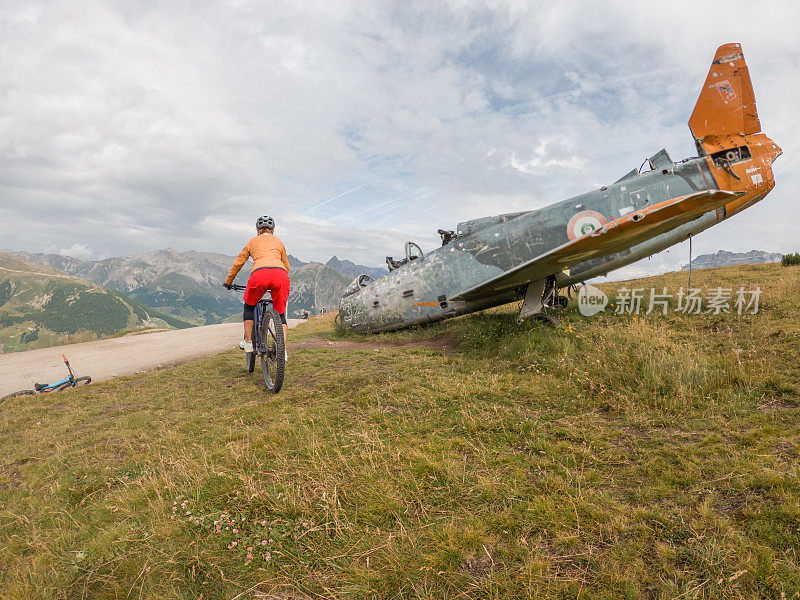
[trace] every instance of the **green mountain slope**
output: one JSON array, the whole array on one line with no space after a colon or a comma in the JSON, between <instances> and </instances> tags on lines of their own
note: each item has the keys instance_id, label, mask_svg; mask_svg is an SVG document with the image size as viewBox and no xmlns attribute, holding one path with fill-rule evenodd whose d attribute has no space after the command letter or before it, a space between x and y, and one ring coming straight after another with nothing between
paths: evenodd
<instances>
[{"instance_id":1,"label":"green mountain slope","mask_svg":"<svg viewBox=\"0 0 800 600\"><path fill-rule=\"evenodd\" d=\"M413 330L375 335L335 333L331 319L315 319L290 331L287 377L282 392L266 401L261 375L246 373L240 351L233 351L171 369L113 380L62 393L10 400L0 406L0 506L12 508L0 512L0 596L11 598L366 598L707 599L796 598L800 596L800 352L797 310L800 305L800 268L763 265L697 271L692 284L702 288L762 288L761 310L758 315L661 313L581 317L572 304L561 316L562 328L516 322L516 304ZM639 287L676 290L688 282L684 272L602 286L606 292Z\"/></svg>"},{"instance_id":2,"label":"green mountain slope","mask_svg":"<svg viewBox=\"0 0 800 600\"><path fill-rule=\"evenodd\" d=\"M241 309L241 298L225 289L219 284L214 286L196 281L187 276L172 272L161 275L152 281L129 292L129 296L147 305L184 320L199 324L209 324L220 323Z\"/></svg>"},{"instance_id":3,"label":"green mountain slope","mask_svg":"<svg viewBox=\"0 0 800 600\"><path fill-rule=\"evenodd\" d=\"M160 313L110 290L70 276L54 268L33 264L12 255L0 253L0 347L4 353L77 341L85 341L118 333L122 330L164 327L188 327L188 323Z\"/></svg>"}]
</instances>

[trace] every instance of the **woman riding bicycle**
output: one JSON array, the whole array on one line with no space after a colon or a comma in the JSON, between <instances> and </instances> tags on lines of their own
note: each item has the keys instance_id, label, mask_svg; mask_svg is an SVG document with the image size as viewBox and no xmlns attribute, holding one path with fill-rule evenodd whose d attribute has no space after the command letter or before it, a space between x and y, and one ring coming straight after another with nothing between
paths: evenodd
<instances>
[{"instance_id":1,"label":"woman riding bicycle","mask_svg":"<svg viewBox=\"0 0 800 600\"><path fill-rule=\"evenodd\" d=\"M268 289L271 294L274 309L279 313L283 326L284 344L287 336L286 308L290 286L288 275L289 267L288 257L284 245L281 240L274 236L275 222L271 216L262 216L257 219L256 226L258 235L250 240L237 257L223 285L230 289L239 271L249 258L253 258L254 263L252 272L248 280L244 296L243 318L244 330L244 338L238 347L248 352L252 352L252 330L254 322L255 307ZM288 350L285 357L288 361Z\"/></svg>"}]
</instances>

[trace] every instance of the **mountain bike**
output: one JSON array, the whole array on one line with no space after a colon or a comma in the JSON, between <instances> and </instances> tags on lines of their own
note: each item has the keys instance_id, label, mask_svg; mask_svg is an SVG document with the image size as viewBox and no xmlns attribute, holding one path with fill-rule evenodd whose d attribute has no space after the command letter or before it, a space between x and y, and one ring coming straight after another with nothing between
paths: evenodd
<instances>
[{"instance_id":1,"label":"mountain bike","mask_svg":"<svg viewBox=\"0 0 800 600\"><path fill-rule=\"evenodd\" d=\"M91 382L91 377L87 376L75 377L69 362L63 354L61 354L69 372L69 376L59 381L49 384L42 384L34 383L34 389L31 389L18 391L0 398L0 403L8 399L15 397L26 396L57 391L62 391L68 388L87 384Z\"/></svg>"},{"instance_id":2,"label":"mountain bike","mask_svg":"<svg viewBox=\"0 0 800 600\"><path fill-rule=\"evenodd\" d=\"M280 316L272 305L272 299L265 296L258 303L255 308L254 322L252 334L253 351L245 354L245 362L247 370L252 373L255 367L256 356L260 356L263 379L267 390L272 393L278 393L282 387L285 369L285 343L282 324ZM234 284L230 289L243 292L247 286Z\"/></svg>"}]
</instances>

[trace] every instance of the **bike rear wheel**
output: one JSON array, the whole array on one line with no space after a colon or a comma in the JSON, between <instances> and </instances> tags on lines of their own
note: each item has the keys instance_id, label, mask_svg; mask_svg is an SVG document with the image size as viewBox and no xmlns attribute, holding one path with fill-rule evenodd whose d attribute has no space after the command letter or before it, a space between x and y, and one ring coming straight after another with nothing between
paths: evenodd
<instances>
[{"instance_id":1,"label":"bike rear wheel","mask_svg":"<svg viewBox=\"0 0 800 600\"><path fill-rule=\"evenodd\" d=\"M35 390L21 390L10 394L9 394L0 398L0 404L6 400L16 397L35 395Z\"/></svg>"},{"instance_id":2,"label":"bike rear wheel","mask_svg":"<svg viewBox=\"0 0 800 600\"><path fill-rule=\"evenodd\" d=\"M245 356L246 364L247 371L251 373L254 371L255 363L255 352L246 352Z\"/></svg>"},{"instance_id":3,"label":"bike rear wheel","mask_svg":"<svg viewBox=\"0 0 800 600\"><path fill-rule=\"evenodd\" d=\"M259 339L262 351L261 358L262 373L267 390L272 393L278 393L282 387L285 368L285 344L282 325L279 314L272 307L263 311L259 325Z\"/></svg>"}]
</instances>

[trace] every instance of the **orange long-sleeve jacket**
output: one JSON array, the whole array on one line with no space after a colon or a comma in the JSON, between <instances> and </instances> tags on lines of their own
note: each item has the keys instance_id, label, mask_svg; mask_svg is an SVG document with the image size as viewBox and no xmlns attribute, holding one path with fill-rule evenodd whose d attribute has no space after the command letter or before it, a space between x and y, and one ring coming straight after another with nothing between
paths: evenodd
<instances>
[{"instance_id":1,"label":"orange long-sleeve jacket","mask_svg":"<svg viewBox=\"0 0 800 600\"><path fill-rule=\"evenodd\" d=\"M232 284L239 271L251 256L254 262L253 270L266 267L277 267L282 268L289 272L289 266L288 257L284 245L280 239L269 233L262 233L250 240L237 257L225 281L227 285Z\"/></svg>"}]
</instances>

